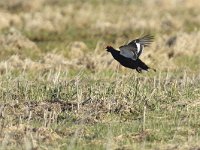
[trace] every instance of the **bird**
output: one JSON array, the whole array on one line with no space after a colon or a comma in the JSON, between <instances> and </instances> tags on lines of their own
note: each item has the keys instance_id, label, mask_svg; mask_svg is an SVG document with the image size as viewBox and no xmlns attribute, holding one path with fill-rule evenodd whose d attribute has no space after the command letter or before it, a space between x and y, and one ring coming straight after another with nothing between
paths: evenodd
<instances>
[{"instance_id":1,"label":"bird","mask_svg":"<svg viewBox=\"0 0 200 150\"><path fill-rule=\"evenodd\" d=\"M139 73L141 73L143 71L147 71L150 69L156 71L155 69L151 68L148 66L139 58L142 53L144 49L144 47L148 47L153 41L154 37L151 35L148 34L140 38L132 40L132 41L125 45L119 47L120 51L119 51L115 49L111 46L107 46L106 48L107 52L110 52L114 59L119 62L122 66L132 69L134 69Z\"/></svg>"}]
</instances>

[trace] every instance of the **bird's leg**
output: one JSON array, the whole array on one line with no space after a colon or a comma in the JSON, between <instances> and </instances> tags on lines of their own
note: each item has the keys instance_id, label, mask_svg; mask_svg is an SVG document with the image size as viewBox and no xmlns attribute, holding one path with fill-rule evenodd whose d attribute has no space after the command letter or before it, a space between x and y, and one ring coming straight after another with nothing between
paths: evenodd
<instances>
[{"instance_id":1,"label":"bird's leg","mask_svg":"<svg viewBox=\"0 0 200 150\"><path fill-rule=\"evenodd\" d=\"M142 72L142 68L138 67L137 66L136 70L139 74L140 73Z\"/></svg>"}]
</instances>

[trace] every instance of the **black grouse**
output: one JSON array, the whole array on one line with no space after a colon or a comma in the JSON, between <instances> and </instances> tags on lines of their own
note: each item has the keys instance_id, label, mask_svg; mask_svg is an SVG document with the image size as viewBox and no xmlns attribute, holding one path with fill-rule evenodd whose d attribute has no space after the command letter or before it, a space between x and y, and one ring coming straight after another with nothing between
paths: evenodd
<instances>
[{"instance_id":1,"label":"black grouse","mask_svg":"<svg viewBox=\"0 0 200 150\"><path fill-rule=\"evenodd\" d=\"M107 51L111 53L114 59L118 61L119 63L125 67L133 69L137 69L135 70L140 73L142 72L142 70L148 71L148 69L153 69L155 72L156 70L152 68L151 68L148 66L143 62L139 59L139 57L141 54L144 48L145 47L149 46L151 42L153 42L154 37L150 35L146 35L142 37L131 41L131 42L126 45L121 46L119 47L120 51L116 50L111 46L108 46L106 47Z\"/></svg>"}]
</instances>

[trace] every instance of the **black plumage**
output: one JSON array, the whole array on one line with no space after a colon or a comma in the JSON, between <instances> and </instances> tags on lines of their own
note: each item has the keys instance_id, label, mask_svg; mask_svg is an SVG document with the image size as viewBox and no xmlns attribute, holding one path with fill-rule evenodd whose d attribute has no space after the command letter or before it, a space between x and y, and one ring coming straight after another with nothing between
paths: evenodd
<instances>
[{"instance_id":1,"label":"black plumage","mask_svg":"<svg viewBox=\"0 0 200 150\"><path fill-rule=\"evenodd\" d=\"M147 35L145 36L141 37L143 38L136 39L132 41L126 45L120 47L120 51L119 51L115 49L111 46L108 46L106 47L107 51L111 53L114 59L118 61L122 66L132 69L137 69L135 70L140 73L144 70L147 71L150 69L154 69L152 70L156 71L155 69L151 68L144 63L144 62L139 59L139 57L141 54L144 47L149 46L149 45L152 41L153 40L153 36Z\"/></svg>"},{"instance_id":2,"label":"black plumage","mask_svg":"<svg viewBox=\"0 0 200 150\"><path fill-rule=\"evenodd\" d=\"M146 35L142 37L137 39L132 40L131 42L126 45L121 46L119 47L120 51L120 54L124 56L132 59L135 60L141 55L144 49L144 47L148 47L151 43L152 42L153 42L154 37L151 35Z\"/></svg>"}]
</instances>

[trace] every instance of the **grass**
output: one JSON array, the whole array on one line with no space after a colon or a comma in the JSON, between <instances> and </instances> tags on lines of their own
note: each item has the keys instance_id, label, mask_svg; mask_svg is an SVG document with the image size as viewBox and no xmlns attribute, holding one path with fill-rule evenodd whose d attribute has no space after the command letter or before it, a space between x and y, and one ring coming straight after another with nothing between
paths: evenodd
<instances>
[{"instance_id":1,"label":"grass","mask_svg":"<svg viewBox=\"0 0 200 150\"><path fill-rule=\"evenodd\" d=\"M84 73L78 76L72 77L65 76L62 72L56 81L56 73L47 78L39 76L31 78L26 74L13 76L8 74L3 77L4 81L1 80L1 101L4 103L1 106L1 137L9 136L6 147L24 148L16 143L31 144L28 146L41 148L43 147L55 148L59 146L64 149L66 148L77 149L104 149L110 147L115 148L126 147L130 149L134 147L137 149L142 146L146 149L159 148L159 144L167 146L167 143L178 146L193 140L193 144L198 146L199 124L199 115L200 111L198 107L200 90L199 77L195 76L189 79L187 73L182 77L161 73L158 75L152 75L148 77L138 77L138 74L128 75L116 74L112 77L106 76L96 79L96 75L90 75L89 77ZM29 142L23 143L26 138Z\"/></svg>"},{"instance_id":2,"label":"grass","mask_svg":"<svg viewBox=\"0 0 200 150\"><path fill-rule=\"evenodd\" d=\"M83 0L79 1L63 0L58 2L53 0L48 0L27 3L19 0L19 4L0 2L0 10L7 14L6 17L0 13L1 22L0 27L0 74L0 149L113 149L118 150L141 149L200 149L200 132L199 128L200 122L200 111L199 106L200 88L199 63L200 35L198 30L200 25L198 20L199 14L199 4L198 0L190 2L178 2L164 1L160 2L152 0L147 1L114 0L108 1L91 0L87 1ZM157 69L157 72L150 72L139 74L135 71L123 68L104 50L107 45L117 47L145 33L152 33L155 37L155 41L150 47L145 49L141 59L150 66ZM166 44L171 38L173 45Z\"/></svg>"}]
</instances>

